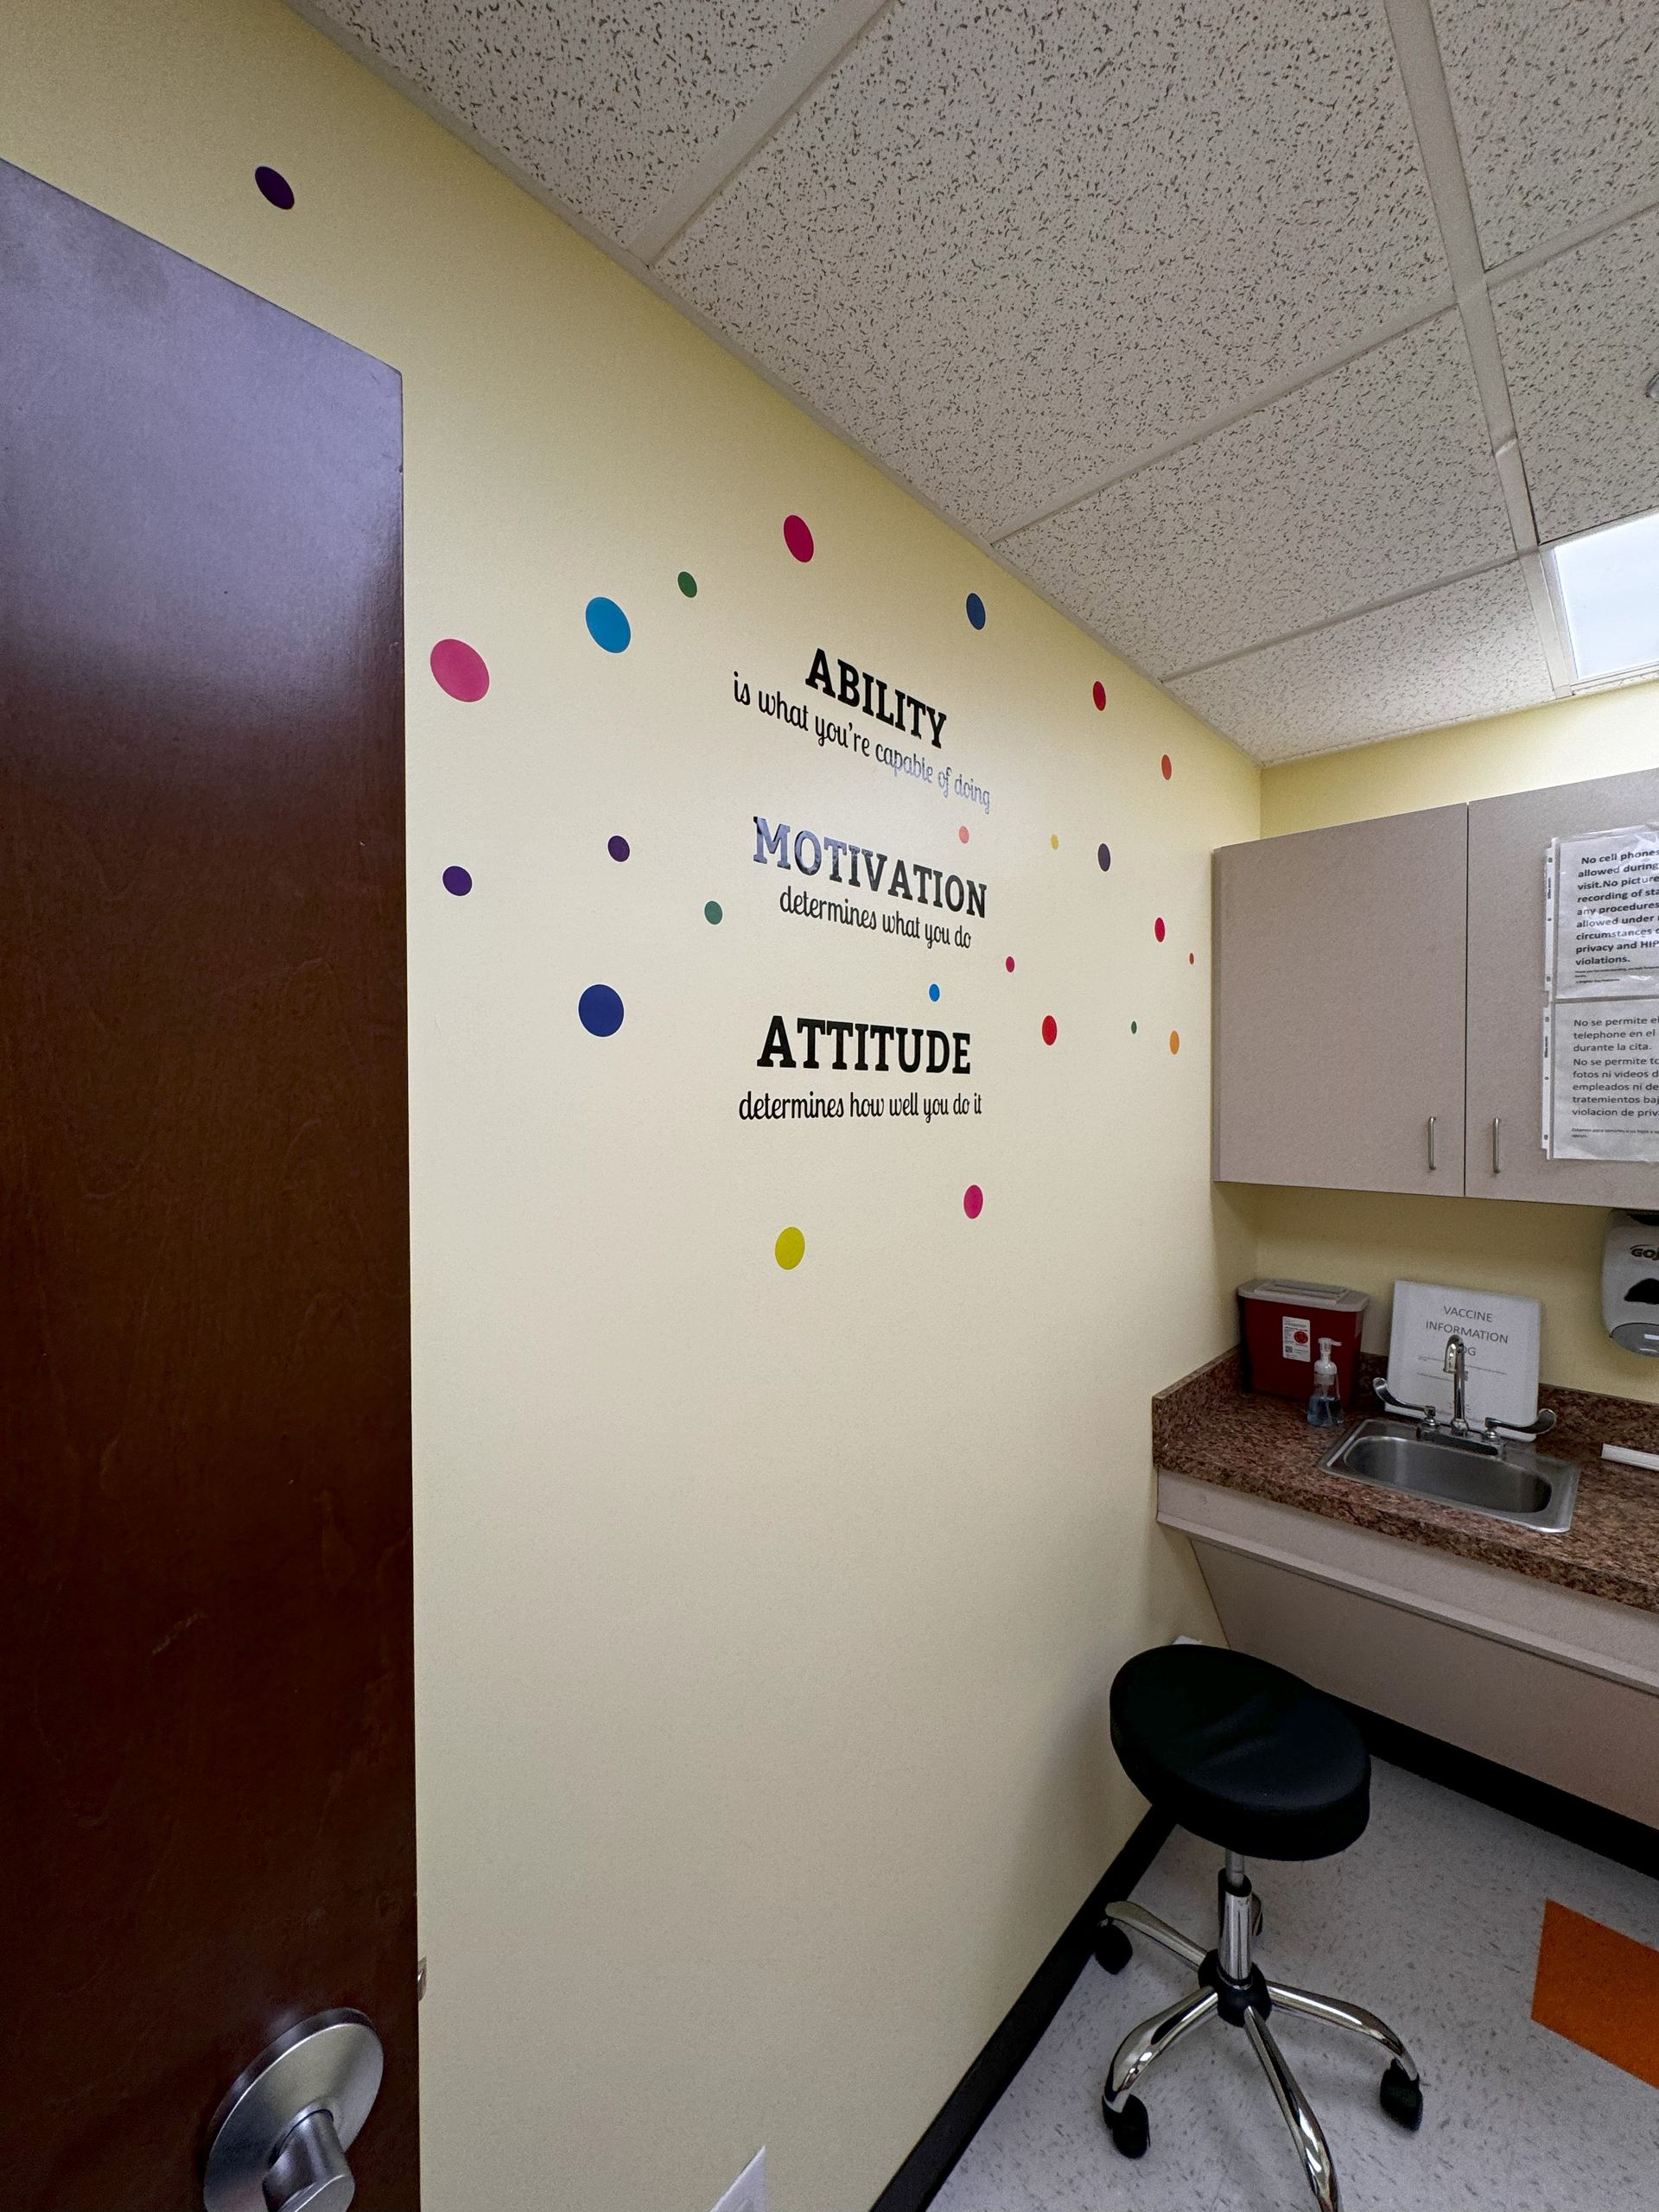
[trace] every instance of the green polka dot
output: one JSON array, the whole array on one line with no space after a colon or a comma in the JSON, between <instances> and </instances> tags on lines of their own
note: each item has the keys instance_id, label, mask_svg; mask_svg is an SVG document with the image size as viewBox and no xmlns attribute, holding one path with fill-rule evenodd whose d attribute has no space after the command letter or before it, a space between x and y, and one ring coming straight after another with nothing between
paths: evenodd
<instances>
[{"instance_id":1,"label":"green polka dot","mask_svg":"<svg viewBox=\"0 0 1659 2212\"><path fill-rule=\"evenodd\" d=\"M683 594L689 598L693 598L697 594L698 588L696 579L689 571L683 571L678 574L677 582L678 587Z\"/></svg>"},{"instance_id":2,"label":"green polka dot","mask_svg":"<svg viewBox=\"0 0 1659 2212\"><path fill-rule=\"evenodd\" d=\"M1131 1034L1138 1033L1138 1023L1135 1020L1131 1020Z\"/></svg>"},{"instance_id":3,"label":"green polka dot","mask_svg":"<svg viewBox=\"0 0 1659 2212\"><path fill-rule=\"evenodd\" d=\"M712 900L707 902L703 910L706 920L712 925L718 925L723 919L723 910L718 902Z\"/></svg>"}]
</instances>

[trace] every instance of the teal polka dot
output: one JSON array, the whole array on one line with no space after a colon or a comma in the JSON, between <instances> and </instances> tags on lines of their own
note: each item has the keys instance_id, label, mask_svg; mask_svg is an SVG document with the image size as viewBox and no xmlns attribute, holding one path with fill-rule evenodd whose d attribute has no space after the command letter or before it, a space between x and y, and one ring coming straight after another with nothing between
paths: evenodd
<instances>
[{"instance_id":1,"label":"teal polka dot","mask_svg":"<svg viewBox=\"0 0 1659 2212\"><path fill-rule=\"evenodd\" d=\"M703 911L706 920L712 925L719 925L723 918L723 910L717 901L710 900L705 904Z\"/></svg>"}]
</instances>

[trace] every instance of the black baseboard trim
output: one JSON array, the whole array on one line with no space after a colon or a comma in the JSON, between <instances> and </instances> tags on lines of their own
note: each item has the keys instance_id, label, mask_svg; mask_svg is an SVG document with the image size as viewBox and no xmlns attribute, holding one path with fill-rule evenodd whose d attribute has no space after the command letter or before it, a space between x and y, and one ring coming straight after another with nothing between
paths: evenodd
<instances>
[{"instance_id":1,"label":"black baseboard trim","mask_svg":"<svg viewBox=\"0 0 1659 2212\"><path fill-rule=\"evenodd\" d=\"M1373 1755L1637 1872L1659 1877L1659 1830L1363 1707L1347 1706Z\"/></svg>"},{"instance_id":2,"label":"black baseboard trim","mask_svg":"<svg viewBox=\"0 0 1659 2212\"><path fill-rule=\"evenodd\" d=\"M1169 1816L1148 1810L877 2201L872 2212L925 2212L977 2131L1028 2057L1075 1985L1092 1952L1101 1916L1107 1904L1131 1894L1173 1829Z\"/></svg>"}]
</instances>

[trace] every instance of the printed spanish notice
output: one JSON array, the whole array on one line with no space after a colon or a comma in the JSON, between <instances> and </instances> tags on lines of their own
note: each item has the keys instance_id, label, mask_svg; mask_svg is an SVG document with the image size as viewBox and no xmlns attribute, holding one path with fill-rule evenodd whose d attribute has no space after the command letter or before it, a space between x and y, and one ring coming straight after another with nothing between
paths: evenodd
<instances>
[{"instance_id":1,"label":"printed spanish notice","mask_svg":"<svg viewBox=\"0 0 1659 2212\"><path fill-rule=\"evenodd\" d=\"M1643 823L1587 836L1555 840L1548 855L1547 1001L1545 1029L1545 1144L1550 1159L1659 1162L1659 824Z\"/></svg>"}]
</instances>

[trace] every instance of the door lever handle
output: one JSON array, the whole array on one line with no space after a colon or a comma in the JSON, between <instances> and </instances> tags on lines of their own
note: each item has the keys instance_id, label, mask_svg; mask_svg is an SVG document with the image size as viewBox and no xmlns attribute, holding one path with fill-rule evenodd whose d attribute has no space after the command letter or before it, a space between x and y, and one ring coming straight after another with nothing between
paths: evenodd
<instances>
[{"instance_id":1,"label":"door lever handle","mask_svg":"<svg viewBox=\"0 0 1659 2212\"><path fill-rule=\"evenodd\" d=\"M384 2066L383 2048L372 2025L361 2012L342 2008L312 2016L278 2037L232 2085L213 2121L203 2182L203 2212L346 2212L355 2195L355 2182L345 2154L363 2126L378 2094Z\"/></svg>"}]
</instances>

